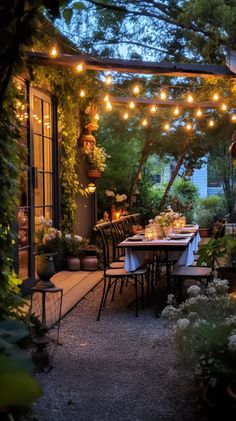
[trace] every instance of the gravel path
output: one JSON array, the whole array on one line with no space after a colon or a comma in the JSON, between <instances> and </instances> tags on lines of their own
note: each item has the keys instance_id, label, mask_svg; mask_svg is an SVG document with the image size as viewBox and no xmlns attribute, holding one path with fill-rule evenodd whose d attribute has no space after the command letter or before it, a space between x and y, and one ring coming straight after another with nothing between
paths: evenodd
<instances>
[{"instance_id":1,"label":"gravel path","mask_svg":"<svg viewBox=\"0 0 236 421\"><path fill-rule=\"evenodd\" d=\"M134 315L134 308L127 305L133 296L133 287L127 287L121 297L117 292L114 302L108 301L100 322L96 320L102 289L101 283L81 301L61 322L60 335L61 346L58 346L54 359L54 368L47 373L40 373L38 377L45 395L33 404L33 414L26 416L23 420L58 421L102 421L106 420L117 421L197 421L206 419L201 415L201 409L197 400L191 374L180 368L175 356L169 330L162 319L155 317L155 311L157 304L141 310L138 319Z\"/></svg>"}]
</instances>

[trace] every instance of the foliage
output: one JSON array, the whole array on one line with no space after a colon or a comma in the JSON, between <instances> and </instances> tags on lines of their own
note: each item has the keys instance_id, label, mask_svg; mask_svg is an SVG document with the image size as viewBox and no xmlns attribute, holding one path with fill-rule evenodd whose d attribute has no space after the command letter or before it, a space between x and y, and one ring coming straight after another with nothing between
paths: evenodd
<instances>
[{"instance_id":1,"label":"foliage","mask_svg":"<svg viewBox=\"0 0 236 421\"><path fill-rule=\"evenodd\" d=\"M111 156L107 154L104 147L97 145L99 146L94 145L92 149L87 154L86 152L86 157L89 165L91 169L97 169L103 173L106 167L106 159L110 157Z\"/></svg>"},{"instance_id":2,"label":"foliage","mask_svg":"<svg viewBox=\"0 0 236 421\"><path fill-rule=\"evenodd\" d=\"M213 386L220 384L226 379L234 378L236 374L236 337L235 333L236 323L236 302L228 292L228 281L215 279L207 288L206 295L201 295L199 286L191 286L188 290L188 294L189 298L177 308L173 304L173 296L169 297L169 304L163 311L163 316L174 322L173 333L179 357L183 360L184 364L188 364L195 369L195 375L199 377L204 382Z\"/></svg>"},{"instance_id":3,"label":"foliage","mask_svg":"<svg viewBox=\"0 0 236 421\"><path fill-rule=\"evenodd\" d=\"M132 207L132 211L140 213L142 222L147 225L148 220L153 219L157 212L158 206L159 208L159 203L163 194L163 186L153 186L150 180L144 175L142 179L139 184L139 195L138 195L135 203Z\"/></svg>"},{"instance_id":4,"label":"foliage","mask_svg":"<svg viewBox=\"0 0 236 421\"><path fill-rule=\"evenodd\" d=\"M38 383L33 376L33 366L27 354L19 348L18 343L29 334L24 325L18 321L6 319L6 320L0 322L0 376L1 380L0 385L0 408L10 408L13 406L21 407L26 406L41 395L41 390Z\"/></svg>"},{"instance_id":5,"label":"foliage","mask_svg":"<svg viewBox=\"0 0 236 421\"><path fill-rule=\"evenodd\" d=\"M222 261L224 265L236 266L236 239L229 235L225 235L224 237L216 239L210 239L207 244L200 246L198 253L199 254L198 263L200 265L205 265L213 267L216 265L219 267L222 266Z\"/></svg>"},{"instance_id":6,"label":"foliage","mask_svg":"<svg viewBox=\"0 0 236 421\"><path fill-rule=\"evenodd\" d=\"M178 178L175 182L171 191L171 196L170 201L172 208L176 211L181 213L185 215L189 223L192 223L194 219L194 210L196 206L198 195L197 187L188 179Z\"/></svg>"},{"instance_id":7,"label":"foliage","mask_svg":"<svg viewBox=\"0 0 236 421\"><path fill-rule=\"evenodd\" d=\"M36 231L35 236L35 243L36 253L39 254L45 254L58 252L61 248L62 244L62 235L61 231L57 229L52 227L52 222L51 220L47 220L43 217L40 217L40 226L38 230Z\"/></svg>"},{"instance_id":8,"label":"foliage","mask_svg":"<svg viewBox=\"0 0 236 421\"><path fill-rule=\"evenodd\" d=\"M83 243L83 239L81 236L72 234L66 234L63 238L63 253L65 257L79 257Z\"/></svg>"},{"instance_id":9,"label":"foliage","mask_svg":"<svg viewBox=\"0 0 236 421\"><path fill-rule=\"evenodd\" d=\"M204 198L199 200L197 208L197 221L201 228L202 227L208 227L206 228L212 229L214 222L221 217L224 217L227 211L224 198L221 196L208 196L210 197Z\"/></svg>"}]
</instances>

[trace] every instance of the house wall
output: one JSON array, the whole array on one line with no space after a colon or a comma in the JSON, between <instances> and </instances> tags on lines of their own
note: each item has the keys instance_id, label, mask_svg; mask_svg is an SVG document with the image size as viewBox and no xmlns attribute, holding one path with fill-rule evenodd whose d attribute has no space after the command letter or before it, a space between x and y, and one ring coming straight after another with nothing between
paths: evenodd
<instances>
[{"instance_id":1,"label":"house wall","mask_svg":"<svg viewBox=\"0 0 236 421\"><path fill-rule=\"evenodd\" d=\"M207 164L204 164L201 169L195 169L191 178L191 180L196 187L198 188L199 196L202 198L204 198L208 196L208 189L207 187L208 183Z\"/></svg>"}]
</instances>

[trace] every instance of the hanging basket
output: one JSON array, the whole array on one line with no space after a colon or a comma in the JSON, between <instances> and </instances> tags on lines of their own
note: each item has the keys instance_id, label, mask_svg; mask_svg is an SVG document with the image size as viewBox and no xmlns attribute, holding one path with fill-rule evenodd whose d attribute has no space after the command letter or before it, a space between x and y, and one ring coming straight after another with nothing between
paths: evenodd
<instances>
[{"instance_id":1,"label":"hanging basket","mask_svg":"<svg viewBox=\"0 0 236 421\"><path fill-rule=\"evenodd\" d=\"M101 177L101 171L100 171L97 169L91 169L87 171L87 177L92 178L97 178Z\"/></svg>"}]
</instances>

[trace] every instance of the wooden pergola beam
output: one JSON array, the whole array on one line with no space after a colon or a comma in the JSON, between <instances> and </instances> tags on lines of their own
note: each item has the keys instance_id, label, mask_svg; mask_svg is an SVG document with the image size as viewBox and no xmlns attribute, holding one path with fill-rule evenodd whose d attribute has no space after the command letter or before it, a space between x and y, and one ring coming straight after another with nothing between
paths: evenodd
<instances>
[{"instance_id":1,"label":"wooden pergola beam","mask_svg":"<svg viewBox=\"0 0 236 421\"><path fill-rule=\"evenodd\" d=\"M85 69L101 71L112 71L129 73L158 75L187 77L211 77L213 76L228 77L236 76L236 74L230 70L228 66L224 65L185 64L161 62L152 62L133 60L126 60L94 57L89 55L78 55L60 54L55 58L51 58L48 53L38 52L27 52L28 63L39 65L55 65L75 67L78 64L82 62Z\"/></svg>"}]
</instances>

